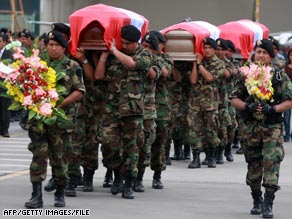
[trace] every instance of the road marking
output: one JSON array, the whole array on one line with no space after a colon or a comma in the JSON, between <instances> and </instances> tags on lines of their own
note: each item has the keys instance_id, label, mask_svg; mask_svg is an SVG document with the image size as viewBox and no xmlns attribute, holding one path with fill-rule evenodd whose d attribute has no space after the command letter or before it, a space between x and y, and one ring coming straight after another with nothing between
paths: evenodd
<instances>
[{"instance_id":1,"label":"road marking","mask_svg":"<svg viewBox=\"0 0 292 219\"><path fill-rule=\"evenodd\" d=\"M0 167L26 167L27 169L28 165L14 164L0 164Z\"/></svg>"},{"instance_id":2,"label":"road marking","mask_svg":"<svg viewBox=\"0 0 292 219\"><path fill-rule=\"evenodd\" d=\"M20 162L24 162L22 161L27 162L31 162L32 159L14 159L12 158L8 159L4 158L0 158L0 161L7 161ZM0 165L1 167L1 163Z\"/></svg>"},{"instance_id":3,"label":"road marking","mask_svg":"<svg viewBox=\"0 0 292 219\"><path fill-rule=\"evenodd\" d=\"M19 156L32 157L32 154L18 154L4 153L0 153L0 156L4 156L2 155L9 156Z\"/></svg>"},{"instance_id":4,"label":"road marking","mask_svg":"<svg viewBox=\"0 0 292 219\"><path fill-rule=\"evenodd\" d=\"M29 170L21 170L23 171L18 171L11 174L6 175L2 176L0 176L0 181L9 179L19 176L27 174L29 174Z\"/></svg>"}]
</instances>

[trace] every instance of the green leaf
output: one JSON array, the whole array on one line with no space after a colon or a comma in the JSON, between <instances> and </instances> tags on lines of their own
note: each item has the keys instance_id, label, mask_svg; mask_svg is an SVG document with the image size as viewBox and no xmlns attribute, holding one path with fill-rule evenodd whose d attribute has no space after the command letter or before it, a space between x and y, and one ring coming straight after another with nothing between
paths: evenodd
<instances>
[{"instance_id":1,"label":"green leaf","mask_svg":"<svg viewBox=\"0 0 292 219\"><path fill-rule=\"evenodd\" d=\"M56 86L56 90L58 94L62 94L61 95L67 91L65 87L62 85L57 84Z\"/></svg>"},{"instance_id":2,"label":"green leaf","mask_svg":"<svg viewBox=\"0 0 292 219\"><path fill-rule=\"evenodd\" d=\"M12 103L8 108L8 110L11 110L16 111L24 108L23 107L21 104L22 103L16 102L12 102Z\"/></svg>"},{"instance_id":3,"label":"green leaf","mask_svg":"<svg viewBox=\"0 0 292 219\"><path fill-rule=\"evenodd\" d=\"M29 114L28 120L32 120L36 115L37 113L31 110L30 109Z\"/></svg>"},{"instance_id":4,"label":"green leaf","mask_svg":"<svg viewBox=\"0 0 292 219\"><path fill-rule=\"evenodd\" d=\"M60 72L57 72L57 79L56 80L58 81L63 78L65 78L63 77L67 74L66 73L62 71L58 71Z\"/></svg>"},{"instance_id":5,"label":"green leaf","mask_svg":"<svg viewBox=\"0 0 292 219\"><path fill-rule=\"evenodd\" d=\"M44 128L44 126L43 122L39 121L37 122L37 126L42 132Z\"/></svg>"},{"instance_id":6,"label":"green leaf","mask_svg":"<svg viewBox=\"0 0 292 219\"><path fill-rule=\"evenodd\" d=\"M57 118L57 116L53 116L49 118L45 118L43 122L48 125L52 125L56 122Z\"/></svg>"}]
</instances>

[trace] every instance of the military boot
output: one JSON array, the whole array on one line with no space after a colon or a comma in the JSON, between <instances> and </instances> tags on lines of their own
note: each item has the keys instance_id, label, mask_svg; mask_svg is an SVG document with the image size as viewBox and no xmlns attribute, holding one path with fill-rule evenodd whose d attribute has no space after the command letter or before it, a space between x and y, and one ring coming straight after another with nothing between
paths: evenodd
<instances>
[{"instance_id":1,"label":"military boot","mask_svg":"<svg viewBox=\"0 0 292 219\"><path fill-rule=\"evenodd\" d=\"M225 147L224 156L225 156L227 161L232 162L234 161L234 158L231 152L231 144L229 143L227 143Z\"/></svg>"},{"instance_id":2,"label":"military boot","mask_svg":"<svg viewBox=\"0 0 292 219\"><path fill-rule=\"evenodd\" d=\"M123 191L123 180L121 175L120 174L119 170L114 170L114 178L113 185L111 187L111 192L114 196L115 195Z\"/></svg>"},{"instance_id":3,"label":"military boot","mask_svg":"<svg viewBox=\"0 0 292 219\"><path fill-rule=\"evenodd\" d=\"M216 168L216 163L215 152L216 148L208 148L209 159L208 160L208 168Z\"/></svg>"},{"instance_id":4,"label":"military boot","mask_svg":"<svg viewBox=\"0 0 292 219\"><path fill-rule=\"evenodd\" d=\"M190 144L184 144L184 159L185 159L189 160L190 158Z\"/></svg>"},{"instance_id":5,"label":"military boot","mask_svg":"<svg viewBox=\"0 0 292 219\"><path fill-rule=\"evenodd\" d=\"M216 164L224 164L224 160L223 155L224 151L223 147L220 146L215 149L216 154L215 152L216 158Z\"/></svg>"},{"instance_id":6,"label":"military boot","mask_svg":"<svg viewBox=\"0 0 292 219\"><path fill-rule=\"evenodd\" d=\"M195 168L201 168L200 157L200 151L196 149L194 150L193 151L193 159L189 165L188 164L188 168L192 169Z\"/></svg>"},{"instance_id":7,"label":"military boot","mask_svg":"<svg viewBox=\"0 0 292 219\"><path fill-rule=\"evenodd\" d=\"M107 168L107 169L104 180L103 185L104 188L110 188L112 186L113 180L113 174L111 169Z\"/></svg>"},{"instance_id":8,"label":"military boot","mask_svg":"<svg viewBox=\"0 0 292 219\"><path fill-rule=\"evenodd\" d=\"M31 209L37 208L41 208L43 207L42 192L42 183L40 182L33 182L32 185L33 189L30 200L27 202L25 202L25 207L28 208L33 208Z\"/></svg>"},{"instance_id":9,"label":"military boot","mask_svg":"<svg viewBox=\"0 0 292 219\"><path fill-rule=\"evenodd\" d=\"M57 186L56 189L54 196L54 206L57 207L65 207L64 189L64 187L62 186Z\"/></svg>"},{"instance_id":10,"label":"military boot","mask_svg":"<svg viewBox=\"0 0 292 219\"><path fill-rule=\"evenodd\" d=\"M170 158L172 159L170 160L183 160L184 158L183 159L182 146L182 142L180 141L175 140L173 141L174 145L174 156Z\"/></svg>"},{"instance_id":11,"label":"military boot","mask_svg":"<svg viewBox=\"0 0 292 219\"><path fill-rule=\"evenodd\" d=\"M240 146L239 130L240 129L236 129L233 141L232 148L239 148Z\"/></svg>"},{"instance_id":12,"label":"military boot","mask_svg":"<svg viewBox=\"0 0 292 219\"><path fill-rule=\"evenodd\" d=\"M202 165L208 165L209 156L208 151L208 150L206 147L204 150L205 155L205 159L202 161Z\"/></svg>"},{"instance_id":13,"label":"military boot","mask_svg":"<svg viewBox=\"0 0 292 219\"><path fill-rule=\"evenodd\" d=\"M52 178L50 178L47 184L44 186L44 190L47 192L51 192L55 190L55 186L54 179Z\"/></svg>"},{"instance_id":14,"label":"military boot","mask_svg":"<svg viewBox=\"0 0 292 219\"><path fill-rule=\"evenodd\" d=\"M84 167L83 184L83 192L92 192L94 188L93 187L93 178L95 171L95 170L85 167Z\"/></svg>"},{"instance_id":15,"label":"military boot","mask_svg":"<svg viewBox=\"0 0 292 219\"><path fill-rule=\"evenodd\" d=\"M260 190L253 190L251 193L253 200L253 207L250 211L250 214L255 215L260 215L262 212L262 203L263 205L262 191Z\"/></svg>"},{"instance_id":16,"label":"military boot","mask_svg":"<svg viewBox=\"0 0 292 219\"><path fill-rule=\"evenodd\" d=\"M79 178L75 176L70 176L69 179L69 181L66 186L65 191L65 195L68 197L76 197L76 193L75 188L77 187L79 180Z\"/></svg>"},{"instance_id":17,"label":"military boot","mask_svg":"<svg viewBox=\"0 0 292 219\"><path fill-rule=\"evenodd\" d=\"M134 197L134 192L132 190L132 178L127 178L125 179L125 183L122 193L122 197L126 199L134 199L135 195Z\"/></svg>"},{"instance_id":18,"label":"military boot","mask_svg":"<svg viewBox=\"0 0 292 219\"><path fill-rule=\"evenodd\" d=\"M163 189L164 187L161 181L161 171L154 171L152 186L152 188L157 189Z\"/></svg>"},{"instance_id":19,"label":"military boot","mask_svg":"<svg viewBox=\"0 0 292 219\"><path fill-rule=\"evenodd\" d=\"M273 218L273 213L272 211L273 203L275 196L275 191L266 191L264 195L264 200L263 204L262 217L265 218Z\"/></svg>"},{"instance_id":20,"label":"military boot","mask_svg":"<svg viewBox=\"0 0 292 219\"><path fill-rule=\"evenodd\" d=\"M138 169L138 174L136 179L134 183L133 190L136 192L144 192L145 190L143 183L143 178L145 170L146 169L140 169L139 171Z\"/></svg>"}]
</instances>

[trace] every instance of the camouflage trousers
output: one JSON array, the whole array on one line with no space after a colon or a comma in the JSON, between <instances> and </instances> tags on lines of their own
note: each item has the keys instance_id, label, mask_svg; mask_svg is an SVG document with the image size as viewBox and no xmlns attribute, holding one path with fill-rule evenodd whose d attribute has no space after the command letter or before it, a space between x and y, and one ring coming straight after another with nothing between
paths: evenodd
<instances>
[{"instance_id":1,"label":"camouflage trousers","mask_svg":"<svg viewBox=\"0 0 292 219\"><path fill-rule=\"evenodd\" d=\"M228 136L227 133L227 127L231 125L231 118L230 116L227 108L220 108L218 112L219 123L218 130L218 136L220 140L220 142L218 146L220 148L225 148L225 146L227 143Z\"/></svg>"},{"instance_id":2,"label":"camouflage trousers","mask_svg":"<svg viewBox=\"0 0 292 219\"><path fill-rule=\"evenodd\" d=\"M142 136L144 140L140 143L138 144L139 146L139 155L138 166L138 170L142 170L149 166L150 164L151 150L151 146L155 140L156 136L156 126L155 119L148 119L143 121L143 129L144 131Z\"/></svg>"},{"instance_id":3,"label":"camouflage trousers","mask_svg":"<svg viewBox=\"0 0 292 219\"><path fill-rule=\"evenodd\" d=\"M65 132L54 125L47 127L45 131L41 131L36 127L29 127L29 136L31 140L31 143L29 143L28 148L33 154L32 161L30 165L30 178L31 182L40 182L46 179L47 174L48 158L50 161L51 165L54 170L53 174L53 178L55 183L60 186L65 186L68 180L68 164L66 155L70 149L71 145L71 134Z\"/></svg>"},{"instance_id":4,"label":"camouflage trousers","mask_svg":"<svg viewBox=\"0 0 292 219\"><path fill-rule=\"evenodd\" d=\"M262 126L259 122L254 121L246 124L245 128L242 131L243 142L244 146L244 152L248 170L247 172L246 181L247 185L249 185L252 190L256 190L261 188L261 184L265 187L269 187L277 190L280 188L278 184L279 178L279 174L280 164L283 159L285 154L283 146L283 124L277 124L267 128Z\"/></svg>"},{"instance_id":5,"label":"camouflage trousers","mask_svg":"<svg viewBox=\"0 0 292 219\"><path fill-rule=\"evenodd\" d=\"M103 115L102 124L103 128L102 145L103 162L104 166L112 170L120 170L121 174L127 178L136 178L138 170L137 167L138 164L139 148L138 144L142 144L141 139L141 134L143 131L143 116L129 116L120 118L116 117L109 113L104 113Z\"/></svg>"},{"instance_id":6,"label":"camouflage trousers","mask_svg":"<svg viewBox=\"0 0 292 219\"><path fill-rule=\"evenodd\" d=\"M227 126L227 143L233 144L232 143L233 141L235 136L235 132L238 127L238 125L236 113L236 108L234 107L230 104L229 103L228 108L229 113L231 120L231 124Z\"/></svg>"},{"instance_id":7,"label":"camouflage trousers","mask_svg":"<svg viewBox=\"0 0 292 219\"><path fill-rule=\"evenodd\" d=\"M201 151L206 148L216 148L220 141L218 137L218 127L219 123L218 116L218 110L207 111L191 110L190 110L187 116L187 118L189 129L189 137L190 143L192 147L192 150L199 150Z\"/></svg>"},{"instance_id":8,"label":"camouflage trousers","mask_svg":"<svg viewBox=\"0 0 292 219\"><path fill-rule=\"evenodd\" d=\"M167 141L168 137L168 129L169 121L167 120L157 120L155 121L157 126L156 129L156 138L152 145L151 146L151 164L150 166L152 170L157 171L162 171L166 169L165 158L165 145Z\"/></svg>"}]
</instances>

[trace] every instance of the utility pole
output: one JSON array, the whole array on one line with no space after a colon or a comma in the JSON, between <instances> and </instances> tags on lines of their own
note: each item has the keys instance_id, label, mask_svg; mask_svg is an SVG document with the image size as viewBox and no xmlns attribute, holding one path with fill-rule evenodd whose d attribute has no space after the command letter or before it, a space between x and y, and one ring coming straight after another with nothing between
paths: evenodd
<instances>
[{"instance_id":1,"label":"utility pole","mask_svg":"<svg viewBox=\"0 0 292 219\"><path fill-rule=\"evenodd\" d=\"M260 0L254 0L253 15L253 21L258 22L259 22L260 8Z\"/></svg>"}]
</instances>

